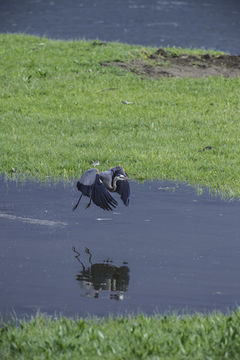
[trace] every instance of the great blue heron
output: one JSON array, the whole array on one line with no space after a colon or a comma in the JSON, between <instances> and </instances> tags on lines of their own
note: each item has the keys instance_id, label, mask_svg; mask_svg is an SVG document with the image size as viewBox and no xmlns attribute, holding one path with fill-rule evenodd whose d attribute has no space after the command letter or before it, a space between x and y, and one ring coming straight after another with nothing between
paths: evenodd
<instances>
[{"instance_id":1,"label":"great blue heron","mask_svg":"<svg viewBox=\"0 0 240 360\"><path fill-rule=\"evenodd\" d=\"M130 188L127 175L123 168L118 166L105 171L99 172L97 168L93 168L85 171L77 183L77 188L81 193L80 197L77 203L73 206L73 212L77 207L83 195L84 195L90 198L90 200L86 207L87 209L91 204L91 200L98 206L105 210L113 210L119 203L113 198L109 192L116 192L120 194L121 199L127 207L129 203L130 193Z\"/></svg>"}]
</instances>

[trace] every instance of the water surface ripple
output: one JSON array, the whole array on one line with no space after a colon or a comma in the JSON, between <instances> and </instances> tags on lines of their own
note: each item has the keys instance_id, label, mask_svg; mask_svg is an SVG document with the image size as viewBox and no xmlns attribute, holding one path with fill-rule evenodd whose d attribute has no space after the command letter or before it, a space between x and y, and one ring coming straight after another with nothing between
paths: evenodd
<instances>
[{"instance_id":1,"label":"water surface ripple","mask_svg":"<svg viewBox=\"0 0 240 360\"><path fill-rule=\"evenodd\" d=\"M235 54L240 54L239 34L240 30L240 2L236 0L208 0L204 1L194 0L175 1L169 0L102 0L98 1L54 0L10 0L8 1L0 1L0 32L20 32L62 39L98 39L108 41L118 41L126 43L160 47L165 46L179 46L183 47L213 49L225 51Z\"/></svg>"}]
</instances>

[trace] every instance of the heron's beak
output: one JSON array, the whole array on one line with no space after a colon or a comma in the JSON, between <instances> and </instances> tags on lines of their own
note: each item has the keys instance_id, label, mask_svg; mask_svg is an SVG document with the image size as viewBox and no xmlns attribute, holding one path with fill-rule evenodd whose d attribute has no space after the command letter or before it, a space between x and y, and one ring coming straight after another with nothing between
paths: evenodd
<instances>
[{"instance_id":1,"label":"heron's beak","mask_svg":"<svg viewBox=\"0 0 240 360\"><path fill-rule=\"evenodd\" d=\"M119 179L120 180L129 180L129 178L122 175L121 176Z\"/></svg>"}]
</instances>

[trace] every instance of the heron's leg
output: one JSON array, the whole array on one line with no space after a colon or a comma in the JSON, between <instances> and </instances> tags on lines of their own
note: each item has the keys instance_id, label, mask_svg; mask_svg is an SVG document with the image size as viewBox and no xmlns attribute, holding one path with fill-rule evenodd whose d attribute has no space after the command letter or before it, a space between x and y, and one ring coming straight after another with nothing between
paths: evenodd
<instances>
[{"instance_id":1,"label":"heron's leg","mask_svg":"<svg viewBox=\"0 0 240 360\"><path fill-rule=\"evenodd\" d=\"M92 256L92 255L89 249L87 248L85 248L85 253L89 255L89 262L92 266L92 260L91 262Z\"/></svg>"},{"instance_id":2,"label":"heron's leg","mask_svg":"<svg viewBox=\"0 0 240 360\"><path fill-rule=\"evenodd\" d=\"M77 203L73 206L72 211L73 211L77 208L79 204L83 194L81 194L79 199Z\"/></svg>"},{"instance_id":3,"label":"heron's leg","mask_svg":"<svg viewBox=\"0 0 240 360\"><path fill-rule=\"evenodd\" d=\"M78 255L75 255L75 258L78 260L82 267L82 270L85 271L85 267L81 260L80 259L80 254L73 245L72 249L73 251L74 252Z\"/></svg>"},{"instance_id":4,"label":"heron's leg","mask_svg":"<svg viewBox=\"0 0 240 360\"><path fill-rule=\"evenodd\" d=\"M90 208L91 203L91 199L92 201L91 197L90 200L88 204L86 206L86 210L89 206Z\"/></svg>"}]
</instances>

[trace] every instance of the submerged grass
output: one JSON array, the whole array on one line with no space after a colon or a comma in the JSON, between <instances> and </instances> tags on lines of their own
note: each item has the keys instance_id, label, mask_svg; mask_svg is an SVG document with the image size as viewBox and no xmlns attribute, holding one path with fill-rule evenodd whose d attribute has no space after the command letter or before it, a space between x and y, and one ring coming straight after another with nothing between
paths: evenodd
<instances>
[{"instance_id":1,"label":"submerged grass","mask_svg":"<svg viewBox=\"0 0 240 360\"><path fill-rule=\"evenodd\" d=\"M145 76L138 76L119 67L102 67L99 62L116 61L127 61L138 58L146 59L149 54L157 49L113 43L103 43L99 41L58 41L30 36L5 34L0 36L0 146L1 150L0 173L11 175L38 177L43 180L49 177L70 179L77 177L95 161L99 161L101 170L119 164L123 165L132 179L164 179L186 181L194 185L199 184L232 196L240 196L240 147L239 143L240 131L240 80L220 77L199 79L164 78L156 80ZM204 51L198 50L167 49L176 54L183 52L198 54ZM132 104L126 105L125 100Z\"/></svg>"},{"instance_id":2,"label":"submerged grass","mask_svg":"<svg viewBox=\"0 0 240 360\"><path fill-rule=\"evenodd\" d=\"M147 317L142 315L135 317L110 318L102 320L80 319L76 320L63 318L57 319L47 318L39 315L29 321L22 321L16 326L10 323L1 324L0 331L0 360L21 359L97 359L169 359L173 360L188 359L194 360L211 359L239 359L240 349L240 314L239 310L226 315L216 313L209 315L191 315L179 316L175 315Z\"/></svg>"}]
</instances>

